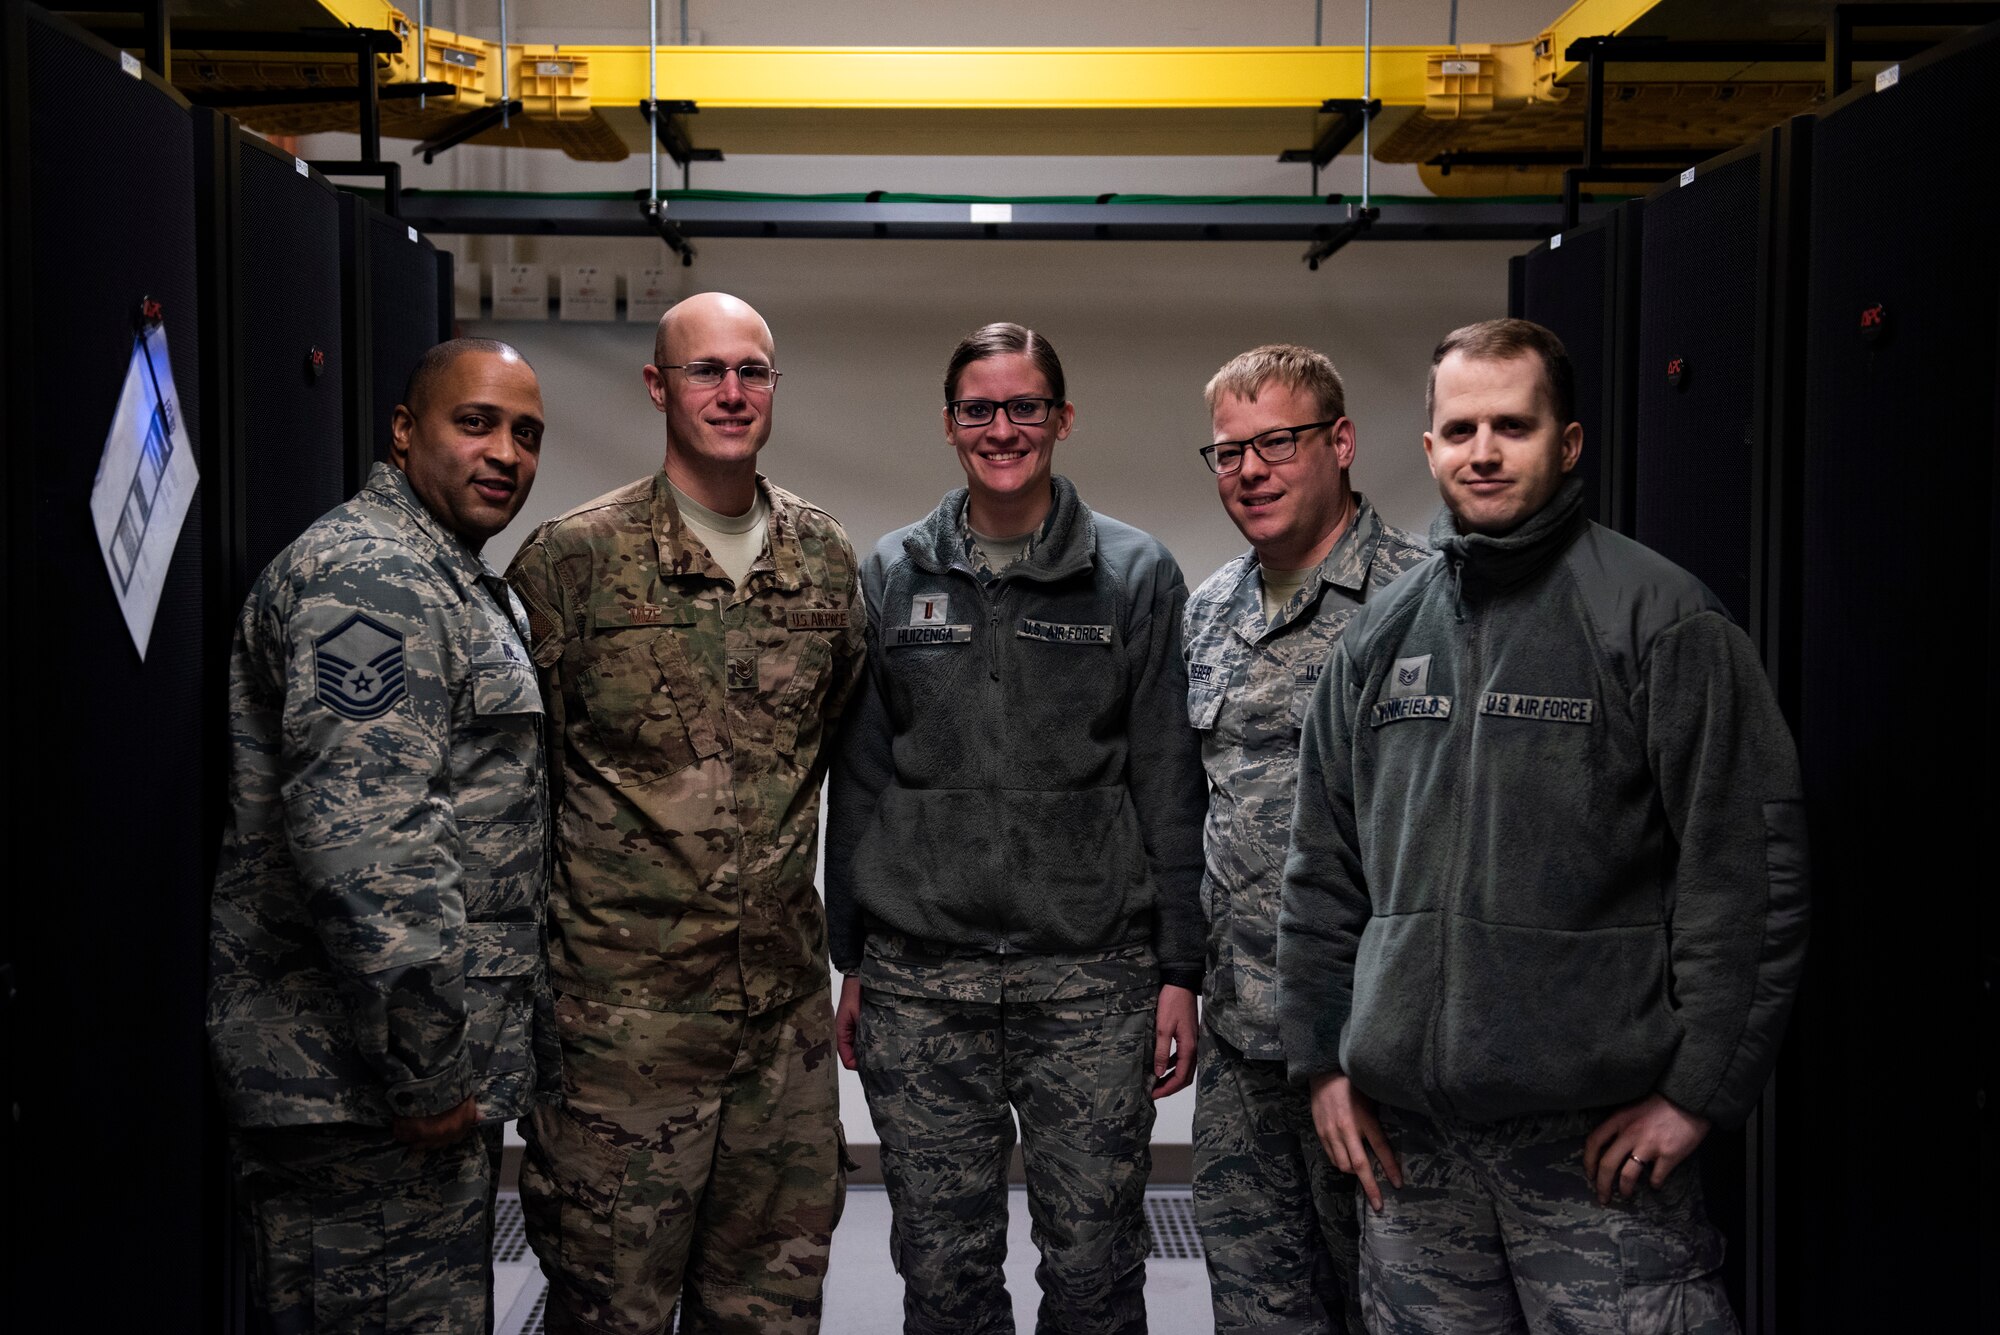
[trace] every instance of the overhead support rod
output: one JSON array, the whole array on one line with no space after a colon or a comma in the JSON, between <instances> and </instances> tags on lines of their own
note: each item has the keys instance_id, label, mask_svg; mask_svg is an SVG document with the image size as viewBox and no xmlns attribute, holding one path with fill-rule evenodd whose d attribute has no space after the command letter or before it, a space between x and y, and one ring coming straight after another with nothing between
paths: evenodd
<instances>
[{"instance_id":1,"label":"overhead support rod","mask_svg":"<svg viewBox=\"0 0 2000 1335\"><path fill-rule=\"evenodd\" d=\"M519 113L524 105L518 100L512 100L468 113L439 134L418 144L412 151L412 156L421 154L426 164L431 163L436 156L498 125L504 125L509 113Z\"/></svg>"}]
</instances>

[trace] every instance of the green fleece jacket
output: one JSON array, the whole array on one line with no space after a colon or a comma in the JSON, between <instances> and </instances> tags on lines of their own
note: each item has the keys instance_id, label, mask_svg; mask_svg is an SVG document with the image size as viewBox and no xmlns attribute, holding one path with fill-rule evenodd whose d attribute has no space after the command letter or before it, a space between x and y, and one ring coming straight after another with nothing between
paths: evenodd
<instances>
[{"instance_id":1,"label":"green fleece jacket","mask_svg":"<svg viewBox=\"0 0 2000 1335\"><path fill-rule=\"evenodd\" d=\"M1340 642L1308 715L1278 942L1280 1037L1294 1078L1344 1070L1364 1093L1391 1105L1470 1122L1618 1104L1659 1092L1684 1109L1726 1124L1746 1117L1767 1079L1802 968L1807 916L1803 807L1795 749L1752 646L1699 581L1648 549L1584 519L1579 485L1571 481L1544 510L1504 537L1460 534L1445 512L1431 533L1440 554L1371 601Z\"/></svg>"},{"instance_id":2,"label":"green fleece jacket","mask_svg":"<svg viewBox=\"0 0 2000 1335\"><path fill-rule=\"evenodd\" d=\"M1066 479L1055 477L1055 504L1032 553L983 585L969 567L958 527L967 491L953 490L928 518L884 537L861 571L869 611L868 670L847 717L832 773L825 881L832 964L846 974L859 967L868 930L886 929L933 943L1002 952L1070 954L1146 941L1153 945L1163 982L1200 989L1204 931L1198 895L1205 788L1197 736L1185 722L1186 672L1179 650L1186 584L1165 546L1138 529L1088 510Z\"/></svg>"}]
</instances>

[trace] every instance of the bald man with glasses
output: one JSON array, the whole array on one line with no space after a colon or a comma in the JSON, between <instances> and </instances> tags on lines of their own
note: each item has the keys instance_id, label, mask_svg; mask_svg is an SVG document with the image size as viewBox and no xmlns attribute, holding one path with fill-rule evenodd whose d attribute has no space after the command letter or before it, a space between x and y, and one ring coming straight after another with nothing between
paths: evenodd
<instances>
[{"instance_id":1,"label":"bald man with glasses","mask_svg":"<svg viewBox=\"0 0 2000 1335\"><path fill-rule=\"evenodd\" d=\"M1209 792L1202 901L1207 913L1206 971L1194 1133L1194 1192L1217 1330L1361 1334L1354 1178L1336 1170L1316 1136L1307 1091L1288 1082L1279 1042L1276 1003L1276 929L1297 776L1299 725L1332 647L1366 598L1431 555L1417 537L1386 524L1349 482L1357 442L1338 373L1325 355L1302 347L1274 344L1241 354L1219 370L1206 388L1214 441L1200 452L1214 474L1222 506L1252 549L1219 569L1191 596L1185 621L1190 724L1200 732Z\"/></svg>"},{"instance_id":2,"label":"bald man with glasses","mask_svg":"<svg viewBox=\"0 0 2000 1335\"><path fill-rule=\"evenodd\" d=\"M550 964L563 1043L565 1107L543 1109L530 1123L520 1186L529 1235L550 1280L547 1330L605 1335L664 1335L677 1301L683 1331L806 1334L818 1329L828 1253L842 1188L825 919L814 881L819 791L836 719L862 668L866 622L852 550L838 522L759 474L756 458L771 432L778 374L771 331L755 310L736 298L713 292L684 300L662 318L644 383L666 421L663 469L536 529L509 573L528 610L551 726L558 784Z\"/></svg>"}]
</instances>

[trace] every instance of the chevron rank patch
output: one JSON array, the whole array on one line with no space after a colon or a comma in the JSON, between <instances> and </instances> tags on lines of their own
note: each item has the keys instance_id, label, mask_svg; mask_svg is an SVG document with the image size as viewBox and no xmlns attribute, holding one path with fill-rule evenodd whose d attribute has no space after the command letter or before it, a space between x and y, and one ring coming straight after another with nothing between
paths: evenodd
<instances>
[{"instance_id":1,"label":"chevron rank patch","mask_svg":"<svg viewBox=\"0 0 2000 1335\"><path fill-rule=\"evenodd\" d=\"M405 697L405 636L358 611L333 630L314 641L316 694L321 703L346 718L363 722L382 716Z\"/></svg>"}]
</instances>

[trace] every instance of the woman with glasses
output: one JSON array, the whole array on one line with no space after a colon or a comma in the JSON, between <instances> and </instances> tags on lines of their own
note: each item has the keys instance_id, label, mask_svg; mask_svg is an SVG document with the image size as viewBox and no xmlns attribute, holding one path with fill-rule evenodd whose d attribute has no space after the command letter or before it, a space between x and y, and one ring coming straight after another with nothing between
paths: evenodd
<instances>
[{"instance_id":1,"label":"woman with glasses","mask_svg":"<svg viewBox=\"0 0 2000 1335\"><path fill-rule=\"evenodd\" d=\"M1019 1121L1042 1298L1040 1331L1143 1332L1144 1196L1155 1099L1182 1089L1192 1076L1203 936L1198 892L1205 793L1196 739L1187 726L1179 628L1187 591L1173 557L1149 535L1091 511L1051 463L1075 420L1058 357L1045 338L1016 324L989 324L960 343L946 368L943 425L966 479L924 519L883 539L862 570L871 621L867 672L835 763L826 871L832 962L845 975L836 1026L843 1063L859 1070L879 1136L909 1333L1013 1330L1004 1280L1008 1161Z\"/></svg>"}]
</instances>

